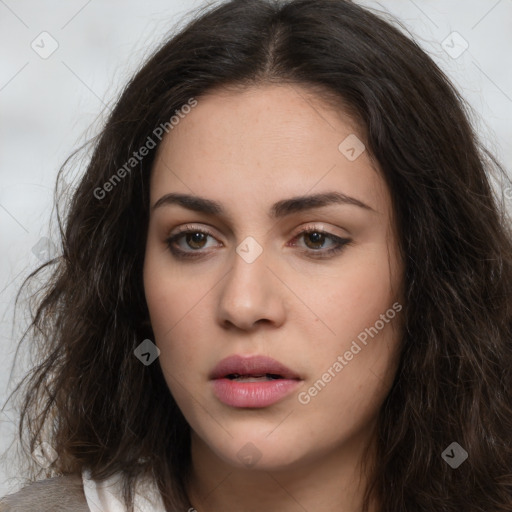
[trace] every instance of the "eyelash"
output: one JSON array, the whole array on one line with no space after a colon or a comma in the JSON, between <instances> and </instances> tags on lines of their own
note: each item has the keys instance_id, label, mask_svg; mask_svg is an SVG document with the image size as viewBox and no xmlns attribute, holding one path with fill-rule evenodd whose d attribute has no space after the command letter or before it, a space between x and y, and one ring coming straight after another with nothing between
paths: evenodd
<instances>
[{"instance_id":1,"label":"eyelash","mask_svg":"<svg viewBox=\"0 0 512 512\"><path fill-rule=\"evenodd\" d=\"M314 259L324 259L342 252L352 241L351 239L338 237L328 232L314 228L307 228L299 232L292 240L298 239L302 236L313 233L317 233L323 235L335 242L336 246L326 251L314 250L310 249L301 251L303 253ZM178 259L196 259L205 256L200 250L186 251L176 248L173 244L182 237L187 234L193 234L200 233L215 238L213 234L204 228L199 229L192 226L186 225L182 230L166 239L166 243L171 253Z\"/></svg>"}]
</instances>

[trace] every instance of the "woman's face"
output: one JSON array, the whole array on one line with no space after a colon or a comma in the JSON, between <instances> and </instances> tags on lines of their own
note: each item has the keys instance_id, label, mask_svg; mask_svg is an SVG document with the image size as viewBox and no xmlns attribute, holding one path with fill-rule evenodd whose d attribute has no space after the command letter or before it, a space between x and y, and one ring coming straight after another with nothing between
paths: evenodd
<instances>
[{"instance_id":1,"label":"woman's face","mask_svg":"<svg viewBox=\"0 0 512 512\"><path fill-rule=\"evenodd\" d=\"M391 214L391 200L383 179L373 167L350 119L298 86L267 85L238 92L219 92L198 98L196 106L176 124L160 145L151 178L150 197L151 209L144 268L145 293L161 365L168 387L191 427L193 453L239 468L285 469L331 457L354 457L363 444L373 438L376 417L392 383L397 363L402 303L397 293L401 286L402 271ZM247 362L251 355L274 359L289 370L273 365L266 360ZM239 355L232 366L217 366L227 357ZM193 196L181 200L166 194ZM190 232L167 241L184 229Z\"/></svg>"}]
</instances>

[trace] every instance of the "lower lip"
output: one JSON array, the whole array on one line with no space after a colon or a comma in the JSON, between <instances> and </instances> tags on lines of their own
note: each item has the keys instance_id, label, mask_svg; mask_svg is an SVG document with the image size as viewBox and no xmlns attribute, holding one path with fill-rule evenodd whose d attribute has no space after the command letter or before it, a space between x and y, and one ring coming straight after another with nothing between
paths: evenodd
<instances>
[{"instance_id":1,"label":"lower lip","mask_svg":"<svg viewBox=\"0 0 512 512\"><path fill-rule=\"evenodd\" d=\"M225 404L233 407L256 408L265 407L274 404L296 389L300 384L300 380L284 379L278 379L255 382L242 382L225 378L213 380L213 390L218 399Z\"/></svg>"}]
</instances>

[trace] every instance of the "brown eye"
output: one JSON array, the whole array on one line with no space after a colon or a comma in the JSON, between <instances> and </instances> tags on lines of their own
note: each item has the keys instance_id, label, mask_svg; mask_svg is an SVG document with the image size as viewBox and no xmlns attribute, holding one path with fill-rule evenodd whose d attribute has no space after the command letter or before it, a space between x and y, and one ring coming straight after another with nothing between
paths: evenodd
<instances>
[{"instance_id":1,"label":"brown eye","mask_svg":"<svg viewBox=\"0 0 512 512\"><path fill-rule=\"evenodd\" d=\"M305 233L304 234L304 239L309 248L314 249L321 249L326 240L326 236L324 233L317 231L313 231ZM308 242L310 242L314 245L312 246L309 245ZM320 247L317 246L320 245Z\"/></svg>"},{"instance_id":2,"label":"brown eye","mask_svg":"<svg viewBox=\"0 0 512 512\"><path fill-rule=\"evenodd\" d=\"M300 232L294 239L295 240L304 239L304 243L309 250L302 251L307 255L313 258L326 258L342 251L346 245L350 244L353 241L351 239L341 238L330 233L314 228L312 229L306 229ZM322 250L327 239L331 241L331 248Z\"/></svg>"},{"instance_id":3,"label":"brown eye","mask_svg":"<svg viewBox=\"0 0 512 512\"><path fill-rule=\"evenodd\" d=\"M186 226L182 231L168 238L166 243L171 253L178 259L195 258L200 258L206 256L205 249L208 237L214 238L213 234L206 230ZM338 237L325 231L313 228L304 230L297 235L293 241L303 239L307 250L300 251L304 254L312 258L327 258L340 252L353 240ZM324 249L326 241L330 241L331 248Z\"/></svg>"},{"instance_id":4,"label":"brown eye","mask_svg":"<svg viewBox=\"0 0 512 512\"><path fill-rule=\"evenodd\" d=\"M197 258L201 257L209 237L214 238L211 232L202 229L185 226L185 229L167 239L166 244L173 255L178 258Z\"/></svg>"},{"instance_id":5,"label":"brown eye","mask_svg":"<svg viewBox=\"0 0 512 512\"><path fill-rule=\"evenodd\" d=\"M202 232L197 232L193 233L185 233L185 243L190 247L196 249L202 249L206 240L208 235Z\"/></svg>"}]
</instances>

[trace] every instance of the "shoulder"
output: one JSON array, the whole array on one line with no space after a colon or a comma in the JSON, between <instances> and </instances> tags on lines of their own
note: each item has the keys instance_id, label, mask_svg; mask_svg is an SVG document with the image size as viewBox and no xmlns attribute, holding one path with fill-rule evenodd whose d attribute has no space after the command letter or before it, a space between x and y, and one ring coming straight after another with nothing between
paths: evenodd
<instances>
[{"instance_id":1,"label":"shoulder","mask_svg":"<svg viewBox=\"0 0 512 512\"><path fill-rule=\"evenodd\" d=\"M67 475L35 482L24 487L16 493L8 495L0 499L0 512L90 512L84 492L82 477L78 475Z\"/></svg>"}]
</instances>

